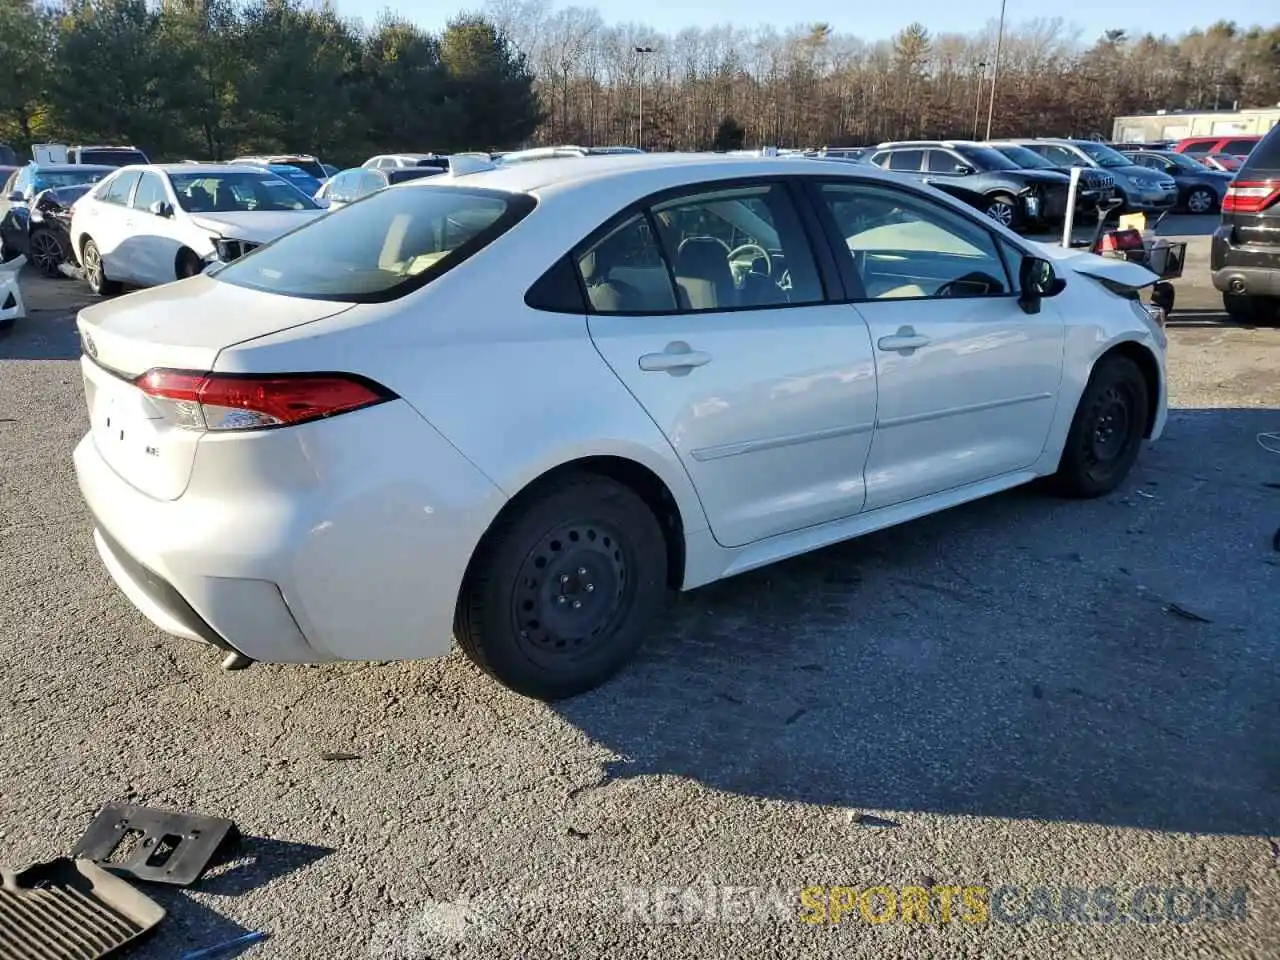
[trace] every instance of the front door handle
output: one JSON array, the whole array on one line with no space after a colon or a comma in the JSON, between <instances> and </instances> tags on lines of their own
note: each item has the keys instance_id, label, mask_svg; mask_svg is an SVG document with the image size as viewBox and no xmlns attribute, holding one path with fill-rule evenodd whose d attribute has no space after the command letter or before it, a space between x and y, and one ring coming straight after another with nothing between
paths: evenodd
<instances>
[{"instance_id":1,"label":"front door handle","mask_svg":"<svg viewBox=\"0 0 1280 960\"><path fill-rule=\"evenodd\" d=\"M928 337L915 332L914 328L907 326L903 326L893 335L881 337L877 342L879 349L886 352L898 352L909 354L915 350L927 346L932 341Z\"/></svg>"},{"instance_id":2,"label":"front door handle","mask_svg":"<svg viewBox=\"0 0 1280 960\"><path fill-rule=\"evenodd\" d=\"M702 366L710 362L712 358L708 353L692 350L687 343L676 341L667 345L663 352L642 355L639 359L639 367L644 372L667 372L673 375L684 375L694 368Z\"/></svg>"}]
</instances>

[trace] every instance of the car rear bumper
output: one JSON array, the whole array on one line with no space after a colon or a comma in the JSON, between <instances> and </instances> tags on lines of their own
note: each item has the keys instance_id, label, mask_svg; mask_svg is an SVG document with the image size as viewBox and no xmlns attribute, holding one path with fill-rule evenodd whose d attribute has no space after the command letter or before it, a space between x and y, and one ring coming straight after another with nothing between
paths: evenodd
<instances>
[{"instance_id":1,"label":"car rear bumper","mask_svg":"<svg viewBox=\"0 0 1280 960\"><path fill-rule=\"evenodd\" d=\"M130 601L164 633L211 644L265 662L421 659L449 652L457 597L473 549L504 500L499 490L402 400L331 419L253 436L202 438L187 493L175 500L159 501L134 488L106 463L90 434L75 448L74 460L79 486L95 522L95 545L110 575ZM244 459L244 444L256 445L251 463Z\"/></svg>"},{"instance_id":2,"label":"car rear bumper","mask_svg":"<svg viewBox=\"0 0 1280 960\"><path fill-rule=\"evenodd\" d=\"M1232 230L1230 226L1219 226L1211 240L1210 262L1213 286L1220 291L1247 295L1280 296L1280 245L1269 247L1236 245L1231 242Z\"/></svg>"}]
</instances>

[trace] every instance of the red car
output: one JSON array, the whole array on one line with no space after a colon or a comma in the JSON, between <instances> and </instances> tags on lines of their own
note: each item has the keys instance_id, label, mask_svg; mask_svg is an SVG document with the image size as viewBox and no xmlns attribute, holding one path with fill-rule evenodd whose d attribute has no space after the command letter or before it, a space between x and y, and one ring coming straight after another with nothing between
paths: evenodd
<instances>
[{"instance_id":1,"label":"red car","mask_svg":"<svg viewBox=\"0 0 1280 960\"><path fill-rule=\"evenodd\" d=\"M1226 136L1191 137L1180 140L1173 148L1174 152L1186 154L1194 158L1199 159L1209 154L1226 154L1244 157L1248 155L1261 138L1259 135L1234 135Z\"/></svg>"}]
</instances>

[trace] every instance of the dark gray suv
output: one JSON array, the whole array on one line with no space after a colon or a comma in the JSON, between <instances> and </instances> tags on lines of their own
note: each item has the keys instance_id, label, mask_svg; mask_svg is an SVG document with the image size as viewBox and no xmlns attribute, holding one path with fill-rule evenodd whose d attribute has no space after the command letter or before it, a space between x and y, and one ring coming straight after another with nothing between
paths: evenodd
<instances>
[{"instance_id":1,"label":"dark gray suv","mask_svg":"<svg viewBox=\"0 0 1280 960\"><path fill-rule=\"evenodd\" d=\"M1280 318L1280 125L1270 131L1253 149L1228 188L1222 203L1222 218L1211 242L1211 264L1213 284L1222 293L1226 312L1235 319L1250 322L1276 323Z\"/></svg>"}]
</instances>

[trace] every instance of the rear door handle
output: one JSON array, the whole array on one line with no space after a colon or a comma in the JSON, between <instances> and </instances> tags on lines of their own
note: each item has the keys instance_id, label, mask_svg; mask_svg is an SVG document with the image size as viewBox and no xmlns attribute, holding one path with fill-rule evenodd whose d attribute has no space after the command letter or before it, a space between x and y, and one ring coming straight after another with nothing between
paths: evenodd
<instances>
[{"instance_id":1,"label":"rear door handle","mask_svg":"<svg viewBox=\"0 0 1280 960\"><path fill-rule=\"evenodd\" d=\"M877 342L880 351L909 353L915 350L929 345L931 341L927 336L917 334L912 327L907 326L899 329L896 334L879 338Z\"/></svg>"},{"instance_id":2,"label":"rear door handle","mask_svg":"<svg viewBox=\"0 0 1280 960\"><path fill-rule=\"evenodd\" d=\"M639 359L639 367L644 372L667 372L677 376L711 362L712 357L708 353L692 350L687 343L678 341L668 344L663 352L642 355Z\"/></svg>"}]
</instances>

